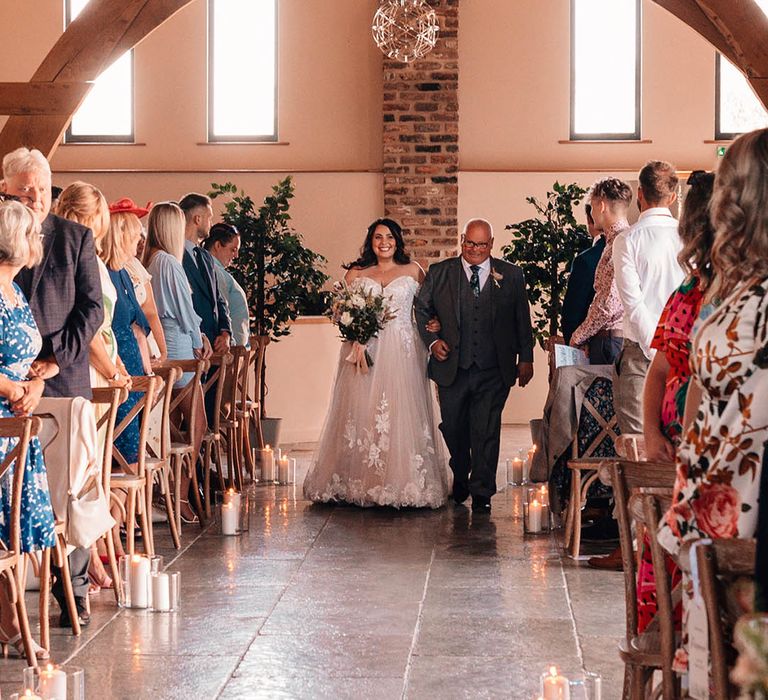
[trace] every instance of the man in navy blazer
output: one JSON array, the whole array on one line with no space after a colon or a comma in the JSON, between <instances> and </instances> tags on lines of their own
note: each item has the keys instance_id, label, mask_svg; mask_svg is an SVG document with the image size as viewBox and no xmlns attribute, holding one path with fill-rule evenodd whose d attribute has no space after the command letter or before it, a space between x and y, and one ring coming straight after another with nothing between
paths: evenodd
<instances>
[{"instance_id":1,"label":"man in navy blazer","mask_svg":"<svg viewBox=\"0 0 768 700\"><path fill-rule=\"evenodd\" d=\"M569 344L571 336L574 332L585 319L594 296L594 281L597 266L605 246L605 240L596 226L591 214L591 207L587 203L586 208L588 230L593 240L593 245L575 257L573 261L562 307L561 325L565 344Z\"/></svg>"},{"instance_id":2,"label":"man in navy blazer","mask_svg":"<svg viewBox=\"0 0 768 700\"><path fill-rule=\"evenodd\" d=\"M103 321L103 297L92 231L88 228L51 214L51 173L49 164L41 152L22 147L4 156L2 190L17 197L32 211L42 228L43 259L35 268L21 270L15 280L27 299L42 337L42 349L30 372L45 380L44 396L92 398L89 364L89 344ZM90 621L87 606L89 549L77 548L69 556L71 575L79 621L82 626ZM65 604L60 572L53 566L58 575L52 591L62 610L60 626L72 626ZM31 389L20 403L28 400L31 393L38 389ZM32 410L29 405L21 405L23 411Z\"/></svg>"},{"instance_id":3,"label":"man in navy blazer","mask_svg":"<svg viewBox=\"0 0 768 700\"><path fill-rule=\"evenodd\" d=\"M185 242L185 249L183 257L183 266L192 290L193 307L201 320L201 330L213 347L214 352L225 352L229 349L231 334L231 324L227 303L219 289L212 255L198 244L207 238L213 220L213 212L210 198L202 194L191 193L184 196L179 203L186 219Z\"/></svg>"}]
</instances>

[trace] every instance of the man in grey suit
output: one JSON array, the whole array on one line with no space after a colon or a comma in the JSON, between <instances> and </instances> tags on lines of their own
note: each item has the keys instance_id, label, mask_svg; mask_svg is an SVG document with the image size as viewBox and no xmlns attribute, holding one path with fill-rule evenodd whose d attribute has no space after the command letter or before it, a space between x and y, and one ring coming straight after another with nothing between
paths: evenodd
<instances>
[{"instance_id":1,"label":"man in grey suit","mask_svg":"<svg viewBox=\"0 0 768 700\"><path fill-rule=\"evenodd\" d=\"M419 332L430 352L429 375L438 385L442 421L440 427L450 454L450 465L454 475L453 500L461 505L471 494L473 512L491 512L491 498L495 493L502 413L510 388L516 382L523 388L533 377L533 335L523 273L519 267L491 257L493 233L490 223L482 219L473 219L466 224L461 240L462 256L438 263L430 267L414 305ZM435 316L442 327L436 334L427 329L427 325Z\"/></svg>"},{"instance_id":2,"label":"man in grey suit","mask_svg":"<svg viewBox=\"0 0 768 700\"><path fill-rule=\"evenodd\" d=\"M103 320L102 292L92 232L88 228L51 214L51 173L49 164L41 152L21 147L3 157L2 191L17 197L32 211L42 227L43 257L39 265L31 269L23 269L15 279L27 299L42 337L42 349L30 372L45 380L43 395L51 397L91 397L89 362L89 345ZM87 625L90 619L86 604L88 585L87 571L90 553L88 549L75 549L69 557L72 580L80 625ZM64 601L61 576L57 575L53 592L62 610L60 625L72 625Z\"/></svg>"}]
</instances>

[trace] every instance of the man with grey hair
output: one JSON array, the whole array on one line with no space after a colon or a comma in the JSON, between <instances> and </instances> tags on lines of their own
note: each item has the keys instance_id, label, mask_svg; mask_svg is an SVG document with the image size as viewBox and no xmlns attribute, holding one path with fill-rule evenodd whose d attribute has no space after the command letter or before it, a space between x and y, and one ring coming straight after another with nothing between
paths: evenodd
<instances>
[{"instance_id":1,"label":"man with grey hair","mask_svg":"<svg viewBox=\"0 0 768 700\"><path fill-rule=\"evenodd\" d=\"M102 292L92 232L88 228L51 214L51 169L41 151L21 147L6 155L2 160L3 178L0 189L4 192L15 196L32 211L42 228L43 257L41 262L31 269L23 269L15 279L27 299L43 340L41 351L30 372L45 380L44 397L91 397L89 362L89 345L103 320ZM69 559L78 617L80 625L87 625L90 619L87 607L89 549L76 549L70 554ZM58 571L53 592L62 610L60 625L71 626L70 616L65 604L61 575Z\"/></svg>"},{"instance_id":2,"label":"man with grey hair","mask_svg":"<svg viewBox=\"0 0 768 700\"><path fill-rule=\"evenodd\" d=\"M438 385L442 421L440 427L450 454L450 464L454 477L452 497L458 506L471 495L473 512L490 513L492 497L496 491L496 475L500 443L501 415L510 389L516 382L523 388L533 377L533 335L524 277L520 267L492 257L493 235L491 224L483 219L471 219L465 226L461 239L461 256L431 265L414 303L418 328L423 341L430 351L429 375ZM427 326L434 317L439 321L440 330L432 333Z\"/></svg>"}]
</instances>

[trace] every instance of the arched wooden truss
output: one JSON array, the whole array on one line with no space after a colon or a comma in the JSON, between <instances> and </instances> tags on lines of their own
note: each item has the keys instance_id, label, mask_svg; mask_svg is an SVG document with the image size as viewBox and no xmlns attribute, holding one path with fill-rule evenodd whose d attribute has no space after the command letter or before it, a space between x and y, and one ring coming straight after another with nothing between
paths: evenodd
<instances>
[{"instance_id":1,"label":"arched wooden truss","mask_svg":"<svg viewBox=\"0 0 768 700\"><path fill-rule=\"evenodd\" d=\"M139 43L155 29L193 0L91 0L75 21L70 24L41 64L29 83L0 83L0 114L11 115L0 134L0 155L22 145L34 146L50 157L57 147L70 120L100 73L122 54ZM744 73L763 104L768 106L768 19L754 0L653 0L700 34Z\"/></svg>"},{"instance_id":2,"label":"arched wooden truss","mask_svg":"<svg viewBox=\"0 0 768 700\"><path fill-rule=\"evenodd\" d=\"M34 146L50 158L57 147L71 118L92 86L98 75L125 52L138 44L149 34L192 0L91 0L82 12L67 28L40 65L29 83L0 83L0 114L11 115L0 133L0 154L4 154L22 145Z\"/></svg>"},{"instance_id":3,"label":"arched wooden truss","mask_svg":"<svg viewBox=\"0 0 768 700\"><path fill-rule=\"evenodd\" d=\"M756 94L763 104L768 108L768 18L758 4L752 0L653 0L676 16L700 34L745 74Z\"/></svg>"}]
</instances>

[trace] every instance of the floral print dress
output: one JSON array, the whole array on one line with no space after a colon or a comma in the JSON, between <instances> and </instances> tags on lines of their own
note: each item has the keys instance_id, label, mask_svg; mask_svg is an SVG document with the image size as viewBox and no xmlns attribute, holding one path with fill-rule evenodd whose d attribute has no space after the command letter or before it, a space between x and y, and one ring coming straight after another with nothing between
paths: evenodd
<instances>
[{"instance_id":1,"label":"floral print dress","mask_svg":"<svg viewBox=\"0 0 768 700\"><path fill-rule=\"evenodd\" d=\"M758 519L758 498L765 444L768 437L768 283L767 279L752 281L741 287L720 305L701 325L695 333L691 361L693 372L703 387L704 397L695 421L678 448L677 475L672 505L659 528L658 539L664 548L676 556L683 542L701 538L747 538L755 536ZM676 657L676 667L682 671L687 664L684 651ZM692 593L687 584L684 606Z\"/></svg>"},{"instance_id":2,"label":"floral print dress","mask_svg":"<svg viewBox=\"0 0 768 700\"><path fill-rule=\"evenodd\" d=\"M37 437L32 437L26 459L21 502L21 551L26 552L54 547L54 518L41 446ZM14 284L14 290L17 296L16 304L11 304L0 294L0 373L14 381L22 381L26 379L31 365L41 349L42 339L29 307L19 287ZM0 478L0 539L7 544L10 534L9 530L11 511L13 474L16 468L15 464ZM18 441L0 437L0 464ZM13 417L9 400L0 397L0 417Z\"/></svg>"}]
</instances>

